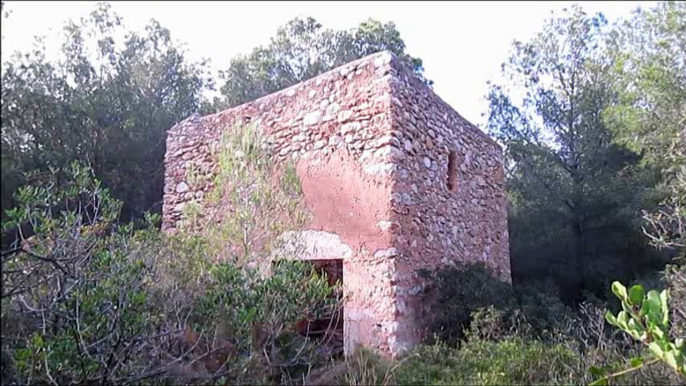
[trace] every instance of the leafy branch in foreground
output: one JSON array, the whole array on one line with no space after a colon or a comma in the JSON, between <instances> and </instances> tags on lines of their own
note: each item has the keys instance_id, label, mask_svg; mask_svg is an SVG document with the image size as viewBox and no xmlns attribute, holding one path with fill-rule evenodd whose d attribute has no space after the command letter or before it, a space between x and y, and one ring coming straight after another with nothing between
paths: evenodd
<instances>
[{"instance_id":1,"label":"leafy branch in foreground","mask_svg":"<svg viewBox=\"0 0 686 386\"><path fill-rule=\"evenodd\" d=\"M342 311L325 274L319 274L311 264L301 261L269 260L265 270L219 259L206 235L183 234L168 237L157 229L158 216L151 215L142 229L116 222L121 205L85 165L74 163L70 169L54 172L31 185L21 188L16 199L21 205L7 212L6 229L17 229L16 241L1 251L0 320L2 339L0 346L0 376L5 384L98 384L107 385L144 384L261 384L306 377L312 369L328 361L334 353L325 347L333 338L329 332L315 340L308 336L311 320ZM262 181L266 188L248 190L268 196L267 186L282 189L298 187L293 180L287 188L272 181ZM251 248L248 261L269 253ZM262 208L259 201L246 204L253 213ZM270 229L277 229L279 223L269 218ZM249 211L237 206L236 211Z\"/></svg>"},{"instance_id":2,"label":"leafy branch in foreground","mask_svg":"<svg viewBox=\"0 0 686 386\"><path fill-rule=\"evenodd\" d=\"M684 354L686 350L686 341L682 338L671 339L669 332L669 292L665 290L661 291L651 290L646 294L642 285L633 285L629 290L616 280L612 285L612 292L620 299L623 310L619 312L617 316L608 311L605 316L608 323L620 329L646 345L655 358L645 363L643 358L638 357L631 360L631 368L607 375L603 370L596 367L591 367L590 372L600 377L590 385L608 385L608 380L640 369L646 366L662 361L686 379L686 362Z\"/></svg>"}]
</instances>

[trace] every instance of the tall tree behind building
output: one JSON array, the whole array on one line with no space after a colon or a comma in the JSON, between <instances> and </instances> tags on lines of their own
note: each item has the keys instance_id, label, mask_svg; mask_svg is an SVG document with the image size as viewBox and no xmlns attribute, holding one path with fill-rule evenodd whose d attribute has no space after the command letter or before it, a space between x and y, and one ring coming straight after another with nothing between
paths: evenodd
<instances>
[{"instance_id":1,"label":"tall tree behind building","mask_svg":"<svg viewBox=\"0 0 686 386\"><path fill-rule=\"evenodd\" d=\"M163 165L166 131L177 122L197 111L200 105L201 93L208 84L208 76L202 63L188 63L183 52L171 39L170 32L152 20L142 34L124 31L120 17L113 13L108 4L99 4L96 10L78 22L69 21L63 30L63 41L59 60L48 60L42 39L38 39L34 49L14 56L4 67L2 77L2 212L12 206L11 196L17 187L27 182L25 172L35 170L49 172L50 168L61 169L76 160L89 164L98 176L124 204L122 215L124 220L140 217L145 210L159 210L163 187Z\"/></svg>"},{"instance_id":2,"label":"tall tree behind building","mask_svg":"<svg viewBox=\"0 0 686 386\"><path fill-rule=\"evenodd\" d=\"M493 85L489 95L490 106L488 128L505 146L507 155L511 162L508 185L512 205L510 214L513 273L515 280L534 277L553 277L565 288L571 302L580 300L584 291L603 292L612 278L634 278L636 273L653 263L640 233L640 208L646 205L644 198L655 182L650 173L638 167L642 156L620 142L610 120L606 119L606 112L621 101L616 82L612 58L607 55L606 33L608 24L602 15L589 16L576 6L560 17L550 19L539 34L528 43L515 42L513 56L502 66L505 78L519 93L514 93L505 86ZM522 94L521 101L515 97Z\"/></svg>"},{"instance_id":3,"label":"tall tree behind building","mask_svg":"<svg viewBox=\"0 0 686 386\"><path fill-rule=\"evenodd\" d=\"M296 18L280 28L267 46L256 47L249 55L241 55L233 59L228 69L221 74L224 80L221 90L222 98L215 101L215 110L239 105L285 88L357 59L382 50L390 50L413 69L416 74L427 83L432 84L423 77L423 68L421 59L413 57L405 52L405 44L393 22L384 24L372 19L362 22L356 29L336 31L325 28L313 18Z\"/></svg>"},{"instance_id":4,"label":"tall tree behind building","mask_svg":"<svg viewBox=\"0 0 686 386\"><path fill-rule=\"evenodd\" d=\"M620 102L607 111L607 118L617 133L620 141L636 151L645 154L642 165L645 169L653 171L662 179L654 195L660 202L660 208L645 213L645 230L654 244L660 247L665 247L672 253L686 258L686 2L661 2L648 10L635 12L631 19L617 26L609 38L610 56L615 64L613 70Z\"/></svg>"}]
</instances>

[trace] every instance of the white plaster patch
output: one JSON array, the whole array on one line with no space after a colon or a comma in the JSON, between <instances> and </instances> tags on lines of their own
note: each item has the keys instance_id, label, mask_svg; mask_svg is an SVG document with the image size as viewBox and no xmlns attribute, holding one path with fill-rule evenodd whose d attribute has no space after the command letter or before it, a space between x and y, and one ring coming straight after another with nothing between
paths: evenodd
<instances>
[{"instance_id":1,"label":"white plaster patch","mask_svg":"<svg viewBox=\"0 0 686 386\"><path fill-rule=\"evenodd\" d=\"M361 127L361 123L357 122L353 122L346 124L342 125L340 129L342 135L345 135L352 132L356 132L360 130L362 126Z\"/></svg>"},{"instance_id":2,"label":"white plaster patch","mask_svg":"<svg viewBox=\"0 0 686 386\"><path fill-rule=\"evenodd\" d=\"M326 111L326 115L330 116L334 116L339 110L340 109L340 105L337 103L333 103L333 96L331 96L329 100L329 101L331 104L327 107Z\"/></svg>"},{"instance_id":3,"label":"white plaster patch","mask_svg":"<svg viewBox=\"0 0 686 386\"><path fill-rule=\"evenodd\" d=\"M347 320L351 320L356 321L362 320L363 315L359 312L351 310L346 310L345 315Z\"/></svg>"},{"instance_id":4,"label":"white plaster patch","mask_svg":"<svg viewBox=\"0 0 686 386\"><path fill-rule=\"evenodd\" d=\"M391 163L382 163L378 164L369 165L365 166L363 170L366 174L373 175L390 173L396 169L398 165Z\"/></svg>"},{"instance_id":5,"label":"white plaster patch","mask_svg":"<svg viewBox=\"0 0 686 386\"><path fill-rule=\"evenodd\" d=\"M337 120L338 118L338 122L344 122L348 120L353 116L353 112L350 110L344 110L338 113L338 115Z\"/></svg>"},{"instance_id":6,"label":"white plaster patch","mask_svg":"<svg viewBox=\"0 0 686 386\"><path fill-rule=\"evenodd\" d=\"M374 258L386 258L393 257L398 255L398 251L396 248L392 247L391 248L378 250L374 253Z\"/></svg>"},{"instance_id":7,"label":"white plaster patch","mask_svg":"<svg viewBox=\"0 0 686 386\"><path fill-rule=\"evenodd\" d=\"M349 259L352 255L352 250L349 245L345 244L337 234L328 232L311 230L305 230L303 231L288 231L283 233L278 239L275 246L272 250L271 258L281 257L294 259L311 260L338 259Z\"/></svg>"},{"instance_id":8,"label":"white plaster patch","mask_svg":"<svg viewBox=\"0 0 686 386\"><path fill-rule=\"evenodd\" d=\"M405 314L407 310L405 303L402 299L396 299L397 303L396 307L399 313L400 312L401 314Z\"/></svg>"},{"instance_id":9,"label":"white plaster patch","mask_svg":"<svg viewBox=\"0 0 686 386\"><path fill-rule=\"evenodd\" d=\"M404 153L398 149L392 146L386 146L379 148L374 154L375 157L380 158L391 158L397 160L401 159L404 155Z\"/></svg>"},{"instance_id":10,"label":"white plaster patch","mask_svg":"<svg viewBox=\"0 0 686 386\"><path fill-rule=\"evenodd\" d=\"M385 231L391 229L395 222L383 220L378 222L377 221L376 227L383 231Z\"/></svg>"}]
</instances>

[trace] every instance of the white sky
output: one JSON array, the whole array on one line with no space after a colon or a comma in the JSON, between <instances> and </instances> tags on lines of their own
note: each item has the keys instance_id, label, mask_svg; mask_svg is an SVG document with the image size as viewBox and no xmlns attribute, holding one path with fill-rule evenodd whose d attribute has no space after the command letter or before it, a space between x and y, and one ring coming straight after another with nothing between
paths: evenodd
<instances>
[{"instance_id":1,"label":"white sky","mask_svg":"<svg viewBox=\"0 0 686 386\"><path fill-rule=\"evenodd\" d=\"M383 22L394 21L405 43L407 53L423 59L427 77L435 82L434 91L467 119L481 127L485 122L487 81L497 79L502 61L506 60L513 40L527 40L539 31L549 13L570 6L574 2L546 1L516 2L431 2L427 1L379 2L372 1L342 2L284 2L112 1L112 9L121 16L126 28L141 31L152 17L170 30L174 39L187 44L189 60L209 58L214 69L227 69L231 58L240 53L247 53L257 46L268 43L278 27L297 16L312 16L328 28L348 29L371 17ZM8 2L4 5L11 13L9 19L2 19L2 62L15 50L25 51L31 49L34 35L52 36L60 30L66 20L85 16L95 8L96 2L83 1L73 2ZM588 13L602 12L611 23L618 17L627 17L636 7L649 8L655 2L639 1L608 1L604 2L579 2ZM47 40L48 48L57 49L57 40Z\"/></svg>"}]
</instances>

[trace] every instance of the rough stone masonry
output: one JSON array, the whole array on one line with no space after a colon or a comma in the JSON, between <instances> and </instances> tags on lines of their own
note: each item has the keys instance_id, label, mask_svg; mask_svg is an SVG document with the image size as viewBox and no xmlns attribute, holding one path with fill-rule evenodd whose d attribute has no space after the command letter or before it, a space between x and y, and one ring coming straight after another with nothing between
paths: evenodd
<instances>
[{"instance_id":1,"label":"rough stone masonry","mask_svg":"<svg viewBox=\"0 0 686 386\"><path fill-rule=\"evenodd\" d=\"M306 205L313 219L298 235L307 245L303 259L342 259L343 271L345 351L349 354L358 343L394 356L420 342L426 333L428 317L425 302L430 283L418 275L418 270L435 268L458 261L483 262L502 278L510 280L509 248L502 150L492 139L468 122L437 96L390 52L381 52L353 62L291 87L237 107L205 117L190 117L169 130L167 142L163 215L163 230L176 233L183 216L183 207L190 201L202 200L212 183L194 184L185 180L189 168L210 174L218 170L210 155L210 147L216 145L223 131L240 122L251 121L261 131L272 154L282 160L289 158L296 160Z\"/></svg>"}]
</instances>

